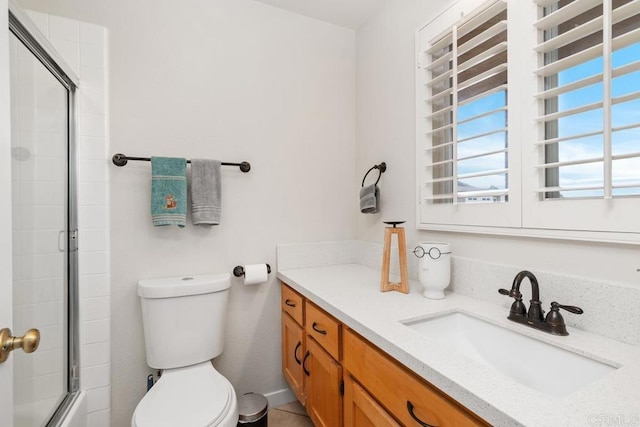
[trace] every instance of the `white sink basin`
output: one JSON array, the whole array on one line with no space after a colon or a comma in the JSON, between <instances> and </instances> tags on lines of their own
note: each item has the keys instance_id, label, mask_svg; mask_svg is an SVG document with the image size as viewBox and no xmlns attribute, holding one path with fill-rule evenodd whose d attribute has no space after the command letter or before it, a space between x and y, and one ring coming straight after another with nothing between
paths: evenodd
<instances>
[{"instance_id":1,"label":"white sink basin","mask_svg":"<svg viewBox=\"0 0 640 427\"><path fill-rule=\"evenodd\" d=\"M401 322L429 338L436 345L444 345L465 356L492 368L515 381L547 395L565 396L618 368L554 346L459 312L436 317Z\"/></svg>"}]
</instances>

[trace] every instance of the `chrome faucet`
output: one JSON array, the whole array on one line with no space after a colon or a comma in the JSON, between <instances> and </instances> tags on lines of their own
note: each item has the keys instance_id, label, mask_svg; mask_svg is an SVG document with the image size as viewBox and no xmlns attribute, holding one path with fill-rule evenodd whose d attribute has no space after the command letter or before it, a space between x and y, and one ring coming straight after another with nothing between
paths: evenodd
<instances>
[{"instance_id":1,"label":"chrome faucet","mask_svg":"<svg viewBox=\"0 0 640 427\"><path fill-rule=\"evenodd\" d=\"M544 318L544 311L541 307L541 303L539 295L539 286L535 275L528 271L521 271L515 276L511 290L501 289L497 290L500 294L509 296L515 299L511 307L508 319L551 334L564 336L568 335L563 317L559 312L560 307L561 308L575 314L582 314L583 310L578 307L561 305L556 302L552 302L550 312ZM532 288L532 297L528 311L522 301L522 295L520 291L520 287L521 283L524 278L528 278Z\"/></svg>"}]
</instances>

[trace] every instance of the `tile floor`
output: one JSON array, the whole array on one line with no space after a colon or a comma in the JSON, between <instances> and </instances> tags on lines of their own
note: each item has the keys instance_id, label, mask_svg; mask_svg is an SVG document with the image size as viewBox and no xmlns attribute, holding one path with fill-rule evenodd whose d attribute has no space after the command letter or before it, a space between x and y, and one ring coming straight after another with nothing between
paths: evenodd
<instances>
[{"instance_id":1,"label":"tile floor","mask_svg":"<svg viewBox=\"0 0 640 427\"><path fill-rule=\"evenodd\" d=\"M268 423L269 427L314 427L304 408L300 403L296 401L279 407L270 409L268 415Z\"/></svg>"}]
</instances>

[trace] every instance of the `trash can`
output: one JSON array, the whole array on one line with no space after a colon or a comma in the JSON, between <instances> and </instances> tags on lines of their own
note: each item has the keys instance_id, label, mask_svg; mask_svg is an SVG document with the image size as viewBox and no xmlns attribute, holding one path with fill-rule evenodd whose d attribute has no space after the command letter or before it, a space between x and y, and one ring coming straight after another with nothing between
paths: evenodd
<instances>
[{"instance_id":1,"label":"trash can","mask_svg":"<svg viewBox=\"0 0 640 427\"><path fill-rule=\"evenodd\" d=\"M268 409L268 402L264 395L257 393L247 393L239 397L238 401L239 411L239 416L238 427L268 427L268 419L267 415Z\"/></svg>"}]
</instances>

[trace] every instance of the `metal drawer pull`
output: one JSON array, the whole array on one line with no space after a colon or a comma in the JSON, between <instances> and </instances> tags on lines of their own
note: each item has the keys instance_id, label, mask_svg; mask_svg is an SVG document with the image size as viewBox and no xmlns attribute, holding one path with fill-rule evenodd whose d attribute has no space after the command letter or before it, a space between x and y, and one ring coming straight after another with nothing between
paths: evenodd
<instances>
[{"instance_id":1,"label":"metal drawer pull","mask_svg":"<svg viewBox=\"0 0 640 427\"><path fill-rule=\"evenodd\" d=\"M318 329L317 327L317 323L315 322L313 322L312 326L313 330L323 335L327 335L327 331L326 330Z\"/></svg>"},{"instance_id":2,"label":"metal drawer pull","mask_svg":"<svg viewBox=\"0 0 640 427\"><path fill-rule=\"evenodd\" d=\"M299 365L301 364L301 360L298 358L297 353L298 350L301 346L301 341L299 341L296 346L294 350L294 358L297 364Z\"/></svg>"},{"instance_id":3,"label":"metal drawer pull","mask_svg":"<svg viewBox=\"0 0 640 427\"><path fill-rule=\"evenodd\" d=\"M422 426L425 427L436 427L438 426L431 425L424 422L419 419L415 414L413 410L414 408L413 404L409 401L407 401L407 409L411 417Z\"/></svg>"},{"instance_id":4,"label":"metal drawer pull","mask_svg":"<svg viewBox=\"0 0 640 427\"><path fill-rule=\"evenodd\" d=\"M306 368L305 364L307 359L310 355L310 351L307 351L303 359L302 364L303 372L308 376L310 376L310 373Z\"/></svg>"},{"instance_id":5,"label":"metal drawer pull","mask_svg":"<svg viewBox=\"0 0 640 427\"><path fill-rule=\"evenodd\" d=\"M292 307L296 307L296 304L290 300L288 299L286 299L285 302L286 305Z\"/></svg>"}]
</instances>

